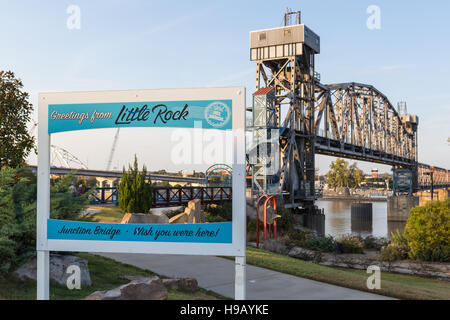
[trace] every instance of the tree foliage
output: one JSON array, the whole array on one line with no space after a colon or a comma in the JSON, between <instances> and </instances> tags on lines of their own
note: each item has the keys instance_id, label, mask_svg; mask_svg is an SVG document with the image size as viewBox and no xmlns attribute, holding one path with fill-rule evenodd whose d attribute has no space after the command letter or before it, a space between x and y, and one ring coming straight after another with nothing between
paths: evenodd
<instances>
[{"instance_id":1,"label":"tree foliage","mask_svg":"<svg viewBox=\"0 0 450 320\"><path fill-rule=\"evenodd\" d=\"M419 206L412 209L404 231L404 236L408 243L409 249L409 254L410 258L428 261L437 261L450 262L450 198L444 201L433 201L429 202L424 206Z\"/></svg>"},{"instance_id":2,"label":"tree foliage","mask_svg":"<svg viewBox=\"0 0 450 320\"><path fill-rule=\"evenodd\" d=\"M14 73L10 71L0 71L0 168L8 166L15 167L22 165L25 159L34 148L34 140L27 130L27 124L30 119L30 115L32 111L32 106L28 101L29 94L22 91L23 85L21 81L15 77Z\"/></svg>"},{"instance_id":3,"label":"tree foliage","mask_svg":"<svg viewBox=\"0 0 450 320\"><path fill-rule=\"evenodd\" d=\"M364 178L363 172L357 166L356 162L351 165L346 161L337 157L336 161L331 162L330 169L326 175L326 179L332 188L343 187L350 187L352 188L357 187L360 185Z\"/></svg>"},{"instance_id":4,"label":"tree foliage","mask_svg":"<svg viewBox=\"0 0 450 320\"><path fill-rule=\"evenodd\" d=\"M0 173L0 278L35 255L36 249L36 224L37 192L37 182L36 175L32 173L29 168L4 168ZM69 174L51 184L51 190L50 217L54 219L74 220L78 220L80 211L84 209L88 206L88 193L81 196L76 196L70 191L69 187L73 179L73 175Z\"/></svg>"},{"instance_id":5,"label":"tree foliage","mask_svg":"<svg viewBox=\"0 0 450 320\"><path fill-rule=\"evenodd\" d=\"M118 188L119 206L124 213L149 213L152 203L152 187L151 182L146 180L147 170L144 164L140 172L136 155L133 166L129 165L129 169L127 173L124 166L121 181Z\"/></svg>"}]
</instances>

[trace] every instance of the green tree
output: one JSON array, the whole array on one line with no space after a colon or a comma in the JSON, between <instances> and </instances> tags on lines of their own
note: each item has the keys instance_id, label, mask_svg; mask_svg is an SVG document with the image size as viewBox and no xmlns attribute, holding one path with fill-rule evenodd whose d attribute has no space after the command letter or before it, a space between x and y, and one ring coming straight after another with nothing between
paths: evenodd
<instances>
[{"instance_id":1,"label":"green tree","mask_svg":"<svg viewBox=\"0 0 450 320\"><path fill-rule=\"evenodd\" d=\"M359 187L363 181L364 180L364 176L363 171L358 168L356 162L354 162L349 168L349 177L350 187Z\"/></svg>"},{"instance_id":2,"label":"green tree","mask_svg":"<svg viewBox=\"0 0 450 320\"><path fill-rule=\"evenodd\" d=\"M149 213L152 203L152 186L150 181L146 181L147 170L145 165L143 165L142 171L139 171L137 158L135 155L134 166L129 165L129 169L127 173L124 166L121 181L118 188L119 206L124 213Z\"/></svg>"},{"instance_id":3,"label":"green tree","mask_svg":"<svg viewBox=\"0 0 450 320\"><path fill-rule=\"evenodd\" d=\"M433 201L429 202L423 206L414 207L406 224L404 232L404 236L407 241L410 250L409 253L410 258L428 261L435 261L450 262L450 198L443 201Z\"/></svg>"},{"instance_id":4,"label":"green tree","mask_svg":"<svg viewBox=\"0 0 450 320\"><path fill-rule=\"evenodd\" d=\"M356 162L349 166L349 163L343 159L337 158L336 161L331 162L330 169L325 176L327 181L332 188L343 187L359 187L364 178L363 172L358 168Z\"/></svg>"},{"instance_id":5,"label":"green tree","mask_svg":"<svg viewBox=\"0 0 450 320\"><path fill-rule=\"evenodd\" d=\"M15 77L14 73L10 71L0 71L0 168L9 167L17 167L23 164L25 159L34 148L34 140L27 130L27 123L31 120L30 115L32 111L32 105L28 101L29 94L22 91L23 85L21 81Z\"/></svg>"},{"instance_id":6,"label":"green tree","mask_svg":"<svg viewBox=\"0 0 450 320\"><path fill-rule=\"evenodd\" d=\"M18 226L12 209L13 205L13 192L12 192L15 180L14 169L0 170L0 277L7 273L11 268L16 256L17 243L13 240L18 234Z\"/></svg>"},{"instance_id":7,"label":"green tree","mask_svg":"<svg viewBox=\"0 0 450 320\"><path fill-rule=\"evenodd\" d=\"M36 175L32 173L29 168L11 168L7 167L0 171L0 278L36 254L36 210L37 182ZM73 175L69 174L58 180L53 182L50 189L51 196L50 211L50 217L54 219L75 220L83 220L86 218L80 218L79 213L88 206L88 200L89 192L76 198L69 188L73 180Z\"/></svg>"},{"instance_id":8,"label":"green tree","mask_svg":"<svg viewBox=\"0 0 450 320\"><path fill-rule=\"evenodd\" d=\"M92 189L97 187L98 183L96 178L94 177L89 177L87 180L87 188Z\"/></svg>"}]
</instances>

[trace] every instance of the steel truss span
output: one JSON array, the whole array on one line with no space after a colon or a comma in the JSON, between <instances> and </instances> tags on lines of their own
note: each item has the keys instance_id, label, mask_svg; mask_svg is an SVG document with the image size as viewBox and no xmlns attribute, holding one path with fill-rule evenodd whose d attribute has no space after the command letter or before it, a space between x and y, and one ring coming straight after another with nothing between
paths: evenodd
<instances>
[{"instance_id":1,"label":"steel truss span","mask_svg":"<svg viewBox=\"0 0 450 320\"><path fill-rule=\"evenodd\" d=\"M448 185L449 181L448 170L418 164L418 149L417 138L418 116L406 113L406 103L400 103L397 110L385 95L373 86L354 82L347 83L327 84L320 83L320 75L315 72L315 55L320 53L320 37L302 23L299 12L297 22L291 25L287 18L283 27L259 30L250 32L250 59L256 63L256 82L252 108L253 120L248 129L252 133L254 142L249 151L249 170L252 174L252 195L269 194L283 195L285 208L300 208L314 211L315 191L315 153L385 164L392 166L394 178L401 190L397 191L411 194L418 190ZM280 166L272 166L276 162ZM273 152L275 148L280 152Z\"/></svg>"},{"instance_id":2,"label":"steel truss span","mask_svg":"<svg viewBox=\"0 0 450 320\"><path fill-rule=\"evenodd\" d=\"M396 166L415 166L417 159L417 118L410 115L400 115L385 95L371 85L356 83L345 83L324 85L316 82L315 91L315 115L314 126L316 153L381 163Z\"/></svg>"}]
</instances>

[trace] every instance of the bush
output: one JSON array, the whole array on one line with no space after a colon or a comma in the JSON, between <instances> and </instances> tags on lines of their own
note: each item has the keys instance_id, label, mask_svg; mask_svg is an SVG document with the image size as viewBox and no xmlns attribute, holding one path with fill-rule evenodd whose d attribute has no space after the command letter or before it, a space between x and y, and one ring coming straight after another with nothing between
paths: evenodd
<instances>
[{"instance_id":1,"label":"bush","mask_svg":"<svg viewBox=\"0 0 450 320\"><path fill-rule=\"evenodd\" d=\"M222 204L212 204L206 205L204 210L205 216L207 222L219 222L232 221L232 204L230 203L226 203Z\"/></svg>"},{"instance_id":2,"label":"bush","mask_svg":"<svg viewBox=\"0 0 450 320\"><path fill-rule=\"evenodd\" d=\"M251 217L247 217L247 240L248 242L252 241L256 241L256 219L250 218ZM261 240L263 237L263 224L260 220L259 222L259 233L260 235L259 239Z\"/></svg>"},{"instance_id":3,"label":"bush","mask_svg":"<svg viewBox=\"0 0 450 320\"><path fill-rule=\"evenodd\" d=\"M402 245L395 243L390 243L389 245L382 250L378 257L379 260L392 262L394 261L406 259L408 256L408 248Z\"/></svg>"},{"instance_id":4,"label":"bush","mask_svg":"<svg viewBox=\"0 0 450 320\"><path fill-rule=\"evenodd\" d=\"M175 216L179 214L184 212L185 211L185 207L182 207L174 210L170 209L168 210L164 210L163 213L170 219Z\"/></svg>"},{"instance_id":5,"label":"bush","mask_svg":"<svg viewBox=\"0 0 450 320\"><path fill-rule=\"evenodd\" d=\"M14 241L19 232L13 209L13 189L15 181L15 170L11 169L6 169L4 170L0 170L0 277L6 274L11 268L13 262L16 258L17 243Z\"/></svg>"},{"instance_id":6,"label":"bush","mask_svg":"<svg viewBox=\"0 0 450 320\"><path fill-rule=\"evenodd\" d=\"M313 233L306 232L299 230L295 229L291 229L285 233L286 237L286 242L285 240L286 245L291 246L297 246L302 247L307 239L314 238L314 237Z\"/></svg>"},{"instance_id":7,"label":"bush","mask_svg":"<svg viewBox=\"0 0 450 320\"><path fill-rule=\"evenodd\" d=\"M424 206L416 207L412 209L410 217L407 222L405 227L404 236L409 247L409 258L427 261L431 261L450 262L450 199L443 201L429 202Z\"/></svg>"},{"instance_id":8,"label":"bush","mask_svg":"<svg viewBox=\"0 0 450 320\"><path fill-rule=\"evenodd\" d=\"M147 172L145 164L140 172L139 172L137 157L135 156L134 164L132 168L130 164L128 172L126 172L124 167L121 181L118 187L119 207L125 213L150 213L150 209L152 205L152 184L146 180Z\"/></svg>"},{"instance_id":9,"label":"bush","mask_svg":"<svg viewBox=\"0 0 450 320\"><path fill-rule=\"evenodd\" d=\"M409 249L407 241L405 237L397 229L397 233L391 233L391 242L383 249L378 257L379 260L392 262L393 261L406 259L408 256Z\"/></svg>"},{"instance_id":10,"label":"bush","mask_svg":"<svg viewBox=\"0 0 450 320\"><path fill-rule=\"evenodd\" d=\"M37 186L36 175L32 173L30 169L26 168L18 168L16 169L6 168L0 171L0 278L7 273L28 260L36 254L36 206ZM89 192L76 198L69 188L73 180L73 175L69 174L58 180L52 182L51 187L50 217L54 219L75 220L80 220L79 212L88 206L88 200Z\"/></svg>"},{"instance_id":11,"label":"bush","mask_svg":"<svg viewBox=\"0 0 450 320\"><path fill-rule=\"evenodd\" d=\"M363 243L358 237L348 235L350 236L345 236L337 240L337 249L343 253L363 253Z\"/></svg>"},{"instance_id":12,"label":"bush","mask_svg":"<svg viewBox=\"0 0 450 320\"><path fill-rule=\"evenodd\" d=\"M277 222L277 229L281 232L287 232L293 229L293 214L292 210L284 208L277 208L277 214L281 216L276 220Z\"/></svg>"},{"instance_id":13,"label":"bush","mask_svg":"<svg viewBox=\"0 0 450 320\"><path fill-rule=\"evenodd\" d=\"M366 249L370 249L381 250L381 249L389 244L389 240L383 237L379 238L370 235L364 238L360 238L363 243L363 248Z\"/></svg>"},{"instance_id":14,"label":"bush","mask_svg":"<svg viewBox=\"0 0 450 320\"><path fill-rule=\"evenodd\" d=\"M305 240L303 244L303 247L312 250L324 252L335 252L336 250L336 243L332 236L328 236L330 237L324 237L310 238Z\"/></svg>"}]
</instances>

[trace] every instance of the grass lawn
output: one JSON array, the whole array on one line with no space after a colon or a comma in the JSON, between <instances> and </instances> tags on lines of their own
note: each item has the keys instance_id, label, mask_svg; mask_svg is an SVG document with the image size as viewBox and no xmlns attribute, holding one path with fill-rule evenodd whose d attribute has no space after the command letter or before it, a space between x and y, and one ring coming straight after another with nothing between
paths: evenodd
<instances>
[{"instance_id":1,"label":"grass lawn","mask_svg":"<svg viewBox=\"0 0 450 320\"><path fill-rule=\"evenodd\" d=\"M62 286L55 284L51 284L50 289L50 300L73 300L82 299L95 291L102 290L109 290L130 282L127 280L121 280L117 278L120 276L129 275L150 277L156 274L130 265L124 264L108 258L86 253L78 253L77 256L87 259L92 283L91 287L83 287L79 290L69 290L66 286ZM5 279L0 280L0 299L15 300L21 300L36 299L36 284L34 281L22 282L12 275L8 275ZM207 300L228 299L213 292L200 288L194 293L186 292L179 290L168 290L168 300Z\"/></svg>"},{"instance_id":2,"label":"grass lawn","mask_svg":"<svg viewBox=\"0 0 450 320\"><path fill-rule=\"evenodd\" d=\"M91 217L93 222L110 223L120 223L124 215L118 206L114 206L110 207L90 207L90 209L93 209L100 210L99 212L92 214L88 217Z\"/></svg>"},{"instance_id":3,"label":"grass lawn","mask_svg":"<svg viewBox=\"0 0 450 320\"><path fill-rule=\"evenodd\" d=\"M367 279L370 275L363 270L336 268L327 267L259 249L247 247L247 263L253 265L301 277L345 287L402 299L414 299L418 300L429 299L450 299L450 282L437 280L415 276L404 275L381 272L381 290L369 290L366 285Z\"/></svg>"}]
</instances>

